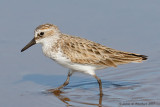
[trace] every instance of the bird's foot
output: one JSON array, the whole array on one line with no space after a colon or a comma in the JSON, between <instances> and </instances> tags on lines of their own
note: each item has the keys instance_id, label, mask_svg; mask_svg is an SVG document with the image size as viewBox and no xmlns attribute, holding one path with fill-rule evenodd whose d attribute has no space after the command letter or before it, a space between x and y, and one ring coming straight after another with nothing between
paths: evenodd
<instances>
[{"instance_id":1,"label":"bird's foot","mask_svg":"<svg viewBox=\"0 0 160 107\"><path fill-rule=\"evenodd\" d=\"M56 89L52 89L46 90L51 93L58 94L62 93L63 92L59 89L55 88Z\"/></svg>"}]
</instances>

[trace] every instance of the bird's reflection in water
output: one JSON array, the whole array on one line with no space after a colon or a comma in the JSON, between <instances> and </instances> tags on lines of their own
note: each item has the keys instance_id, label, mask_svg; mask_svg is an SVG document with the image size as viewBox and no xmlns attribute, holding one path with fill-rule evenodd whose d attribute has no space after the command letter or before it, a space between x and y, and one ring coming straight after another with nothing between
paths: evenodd
<instances>
[{"instance_id":1,"label":"bird's reflection in water","mask_svg":"<svg viewBox=\"0 0 160 107\"><path fill-rule=\"evenodd\" d=\"M93 105L98 107L102 107L102 97L104 96L100 95L99 96L99 100L96 105L96 103L91 103L79 101L74 100L67 97L62 94L66 93L60 90L56 90L51 93L54 95L60 100L64 103L67 105L65 106L72 106L70 103L70 102L82 104L89 105Z\"/></svg>"}]
</instances>

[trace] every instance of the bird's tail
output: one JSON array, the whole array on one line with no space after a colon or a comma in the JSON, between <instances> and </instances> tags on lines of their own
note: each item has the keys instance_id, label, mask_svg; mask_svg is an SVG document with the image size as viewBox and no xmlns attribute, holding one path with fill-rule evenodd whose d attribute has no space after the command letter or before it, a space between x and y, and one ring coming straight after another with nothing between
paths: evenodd
<instances>
[{"instance_id":1,"label":"bird's tail","mask_svg":"<svg viewBox=\"0 0 160 107\"><path fill-rule=\"evenodd\" d=\"M131 62L134 63L139 63L145 60L147 60L148 56L144 55L137 54L131 53L124 53L120 55L120 56L112 58L112 59L116 65L124 64L131 63Z\"/></svg>"},{"instance_id":2,"label":"bird's tail","mask_svg":"<svg viewBox=\"0 0 160 107\"><path fill-rule=\"evenodd\" d=\"M144 55L132 54L127 54L130 55L141 58L143 60L147 60L148 58L148 56Z\"/></svg>"}]
</instances>

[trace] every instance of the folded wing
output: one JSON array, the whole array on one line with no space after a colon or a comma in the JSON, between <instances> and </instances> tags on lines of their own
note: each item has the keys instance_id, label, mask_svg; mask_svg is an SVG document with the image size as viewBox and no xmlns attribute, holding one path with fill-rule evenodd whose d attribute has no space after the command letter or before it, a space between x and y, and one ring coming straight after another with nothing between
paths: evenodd
<instances>
[{"instance_id":1,"label":"folded wing","mask_svg":"<svg viewBox=\"0 0 160 107\"><path fill-rule=\"evenodd\" d=\"M120 51L107 47L91 41L81 38L72 36L64 35L63 36L63 41L61 42L61 46L62 50L66 56L71 59L72 62L82 64L97 65L109 67L116 67L117 65L129 63L134 62L142 62L142 60L146 60L148 56L142 55L126 52Z\"/></svg>"}]
</instances>

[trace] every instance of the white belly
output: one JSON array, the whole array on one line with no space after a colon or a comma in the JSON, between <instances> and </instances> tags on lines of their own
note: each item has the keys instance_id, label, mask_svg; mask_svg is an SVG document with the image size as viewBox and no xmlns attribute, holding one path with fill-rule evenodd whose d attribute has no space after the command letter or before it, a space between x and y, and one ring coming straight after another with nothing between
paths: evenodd
<instances>
[{"instance_id":1,"label":"white belly","mask_svg":"<svg viewBox=\"0 0 160 107\"><path fill-rule=\"evenodd\" d=\"M48 57L55 61L59 64L65 67L70 69L75 72L79 72L86 73L92 75L96 74L95 73L95 69L97 69L93 66L87 65L86 64L82 65L84 64L72 63L71 60L66 57L65 56L60 50L59 48L58 51L59 52L54 52L50 50L47 50L43 49L43 53Z\"/></svg>"}]
</instances>

